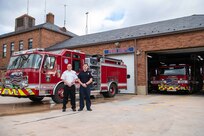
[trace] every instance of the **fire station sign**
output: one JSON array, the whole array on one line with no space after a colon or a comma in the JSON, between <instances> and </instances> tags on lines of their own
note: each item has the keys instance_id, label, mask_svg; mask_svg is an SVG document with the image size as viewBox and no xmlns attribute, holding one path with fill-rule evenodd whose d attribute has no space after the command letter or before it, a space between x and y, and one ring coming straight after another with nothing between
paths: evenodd
<instances>
[{"instance_id":1,"label":"fire station sign","mask_svg":"<svg viewBox=\"0 0 204 136\"><path fill-rule=\"evenodd\" d=\"M134 53L135 49L134 51L134 47L129 47L127 48L118 48L106 50L104 50L104 55L115 54L129 53Z\"/></svg>"}]
</instances>

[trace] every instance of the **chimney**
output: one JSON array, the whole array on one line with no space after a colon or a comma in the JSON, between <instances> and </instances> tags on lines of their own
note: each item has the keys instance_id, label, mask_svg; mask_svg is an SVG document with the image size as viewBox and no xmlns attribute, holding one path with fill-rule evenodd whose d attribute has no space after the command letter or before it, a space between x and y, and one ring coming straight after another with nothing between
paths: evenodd
<instances>
[{"instance_id":1,"label":"chimney","mask_svg":"<svg viewBox=\"0 0 204 136\"><path fill-rule=\"evenodd\" d=\"M50 13L49 12L46 16L46 23L49 23L54 24L54 14Z\"/></svg>"}]
</instances>

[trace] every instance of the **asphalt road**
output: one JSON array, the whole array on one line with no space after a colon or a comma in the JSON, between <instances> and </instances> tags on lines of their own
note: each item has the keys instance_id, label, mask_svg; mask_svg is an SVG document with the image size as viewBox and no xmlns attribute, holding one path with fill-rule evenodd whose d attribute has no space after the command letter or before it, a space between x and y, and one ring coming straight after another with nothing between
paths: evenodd
<instances>
[{"instance_id":1,"label":"asphalt road","mask_svg":"<svg viewBox=\"0 0 204 136\"><path fill-rule=\"evenodd\" d=\"M196 95L182 95L168 94L162 95L149 95L145 96L139 95L118 95L114 98L108 99L100 98L92 100L93 102L92 107L93 111L90 112L85 110L78 112L74 112L70 110L66 112L61 112L61 104L57 109L45 110L40 112L28 113L23 113L14 115L2 115L0 118L0 135L3 136L53 136L57 135L62 136L70 136L68 135L77 136L117 136L175 136L204 136L204 130L203 128L204 124L204 94ZM44 105L51 105L47 99ZM0 106L4 105L0 101ZM28 102L19 102L22 103L30 103ZM33 105L29 106L33 108Z\"/></svg>"},{"instance_id":2,"label":"asphalt road","mask_svg":"<svg viewBox=\"0 0 204 136\"><path fill-rule=\"evenodd\" d=\"M6 116L11 115L24 114L31 113L48 111L55 110L61 110L62 108L62 104L56 104L55 101L54 103L50 97L46 97L40 102L33 102L27 98L8 97L4 96L0 96L0 116ZM91 100L93 104L108 102L116 100L120 100L129 99L129 98L135 96L133 95L126 95L118 94L116 97L112 98L104 98L102 95L98 94L93 98ZM76 99L76 104L79 105L78 96L77 94ZM68 103L67 106L69 108L71 107L70 103Z\"/></svg>"}]
</instances>

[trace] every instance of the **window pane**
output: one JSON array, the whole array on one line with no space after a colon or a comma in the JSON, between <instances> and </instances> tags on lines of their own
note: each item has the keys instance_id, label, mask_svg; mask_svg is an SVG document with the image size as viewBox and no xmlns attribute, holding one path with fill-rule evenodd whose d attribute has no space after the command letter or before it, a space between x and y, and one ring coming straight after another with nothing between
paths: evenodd
<instances>
[{"instance_id":1,"label":"window pane","mask_svg":"<svg viewBox=\"0 0 204 136\"><path fill-rule=\"evenodd\" d=\"M3 57L6 57L7 47L7 45L5 44L3 44Z\"/></svg>"},{"instance_id":2,"label":"window pane","mask_svg":"<svg viewBox=\"0 0 204 136\"><path fill-rule=\"evenodd\" d=\"M32 49L33 41L33 39L29 39L28 42L28 49Z\"/></svg>"},{"instance_id":3,"label":"window pane","mask_svg":"<svg viewBox=\"0 0 204 136\"><path fill-rule=\"evenodd\" d=\"M55 65L55 57L47 56L45 59L44 66L42 66L46 69L53 69Z\"/></svg>"},{"instance_id":4,"label":"window pane","mask_svg":"<svg viewBox=\"0 0 204 136\"><path fill-rule=\"evenodd\" d=\"M39 69L41 64L42 56L38 54L31 54L29 55L24 55L16 56L12 56L10 59L9 64L7 68L7 69L11 69L26 68L32 68Z\"/></svg>"},{"instance_id":5,"label":"window pane","mask_svg":"<svg viewBox=\"0 0 204 136\"><path fill-rule=\"evenodd\" d=\"M24 25L23 18L19 18L18 20L17 18L17 27L22 27Z\"/></svg>"},{"instance_id":6,"label":"window pane","mask_svg":"<svg viewBox=\"0 0 204 136\"><path fill-rule=\"evenodd\" d=\"M23 50L23 41L20 41L19 44L19 51Z\"/></svg>"},{"instance_id":7,"label":"window pane","mask_svg":"<svg viewBox=\"0 0 204 136\"><path fill-rule=\"evenodd\" d=\"M80 60L73 60L73 70L77 72L81 71L80 70Z\"/></svg>"},{"instance_id":8,"label":"window pane","mask_svg":"<svg viewBox=\"0 0 204 136\"><path fill-rule=\"evenodd\" d=\"M12 42L10 46L10 56L12 56L14 51L14 42Z\"/></svg>"}]
</instances>

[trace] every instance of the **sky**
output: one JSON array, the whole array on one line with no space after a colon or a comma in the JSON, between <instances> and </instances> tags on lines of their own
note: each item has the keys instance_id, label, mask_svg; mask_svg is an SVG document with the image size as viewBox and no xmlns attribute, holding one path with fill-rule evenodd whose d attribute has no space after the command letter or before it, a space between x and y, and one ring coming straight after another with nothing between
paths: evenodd
<instances>
[{"instance_id":1,"label":"sky","mask_svg":"<svg viewBox=\"0 0 204 136\"><path fill-rule=\"evenodd\" d=\"M0 35L15 31L15 18L16 18L22 15L27 14L35 18L36 25L41 24L45 22L45 15L50 12L55 15L55 24L61 27L65 26L64 25L64 20L66 20L65 28L70 31L78 35L82 35L86 34L86 21L88 28L88 34L95 33L127 27L155 22L187 16L198 14L204 14L204 0L0 0ZM66 10L64 9L66 4ZM86 14L88 11L88 15Z\"/></svg>"}]
</instances>

